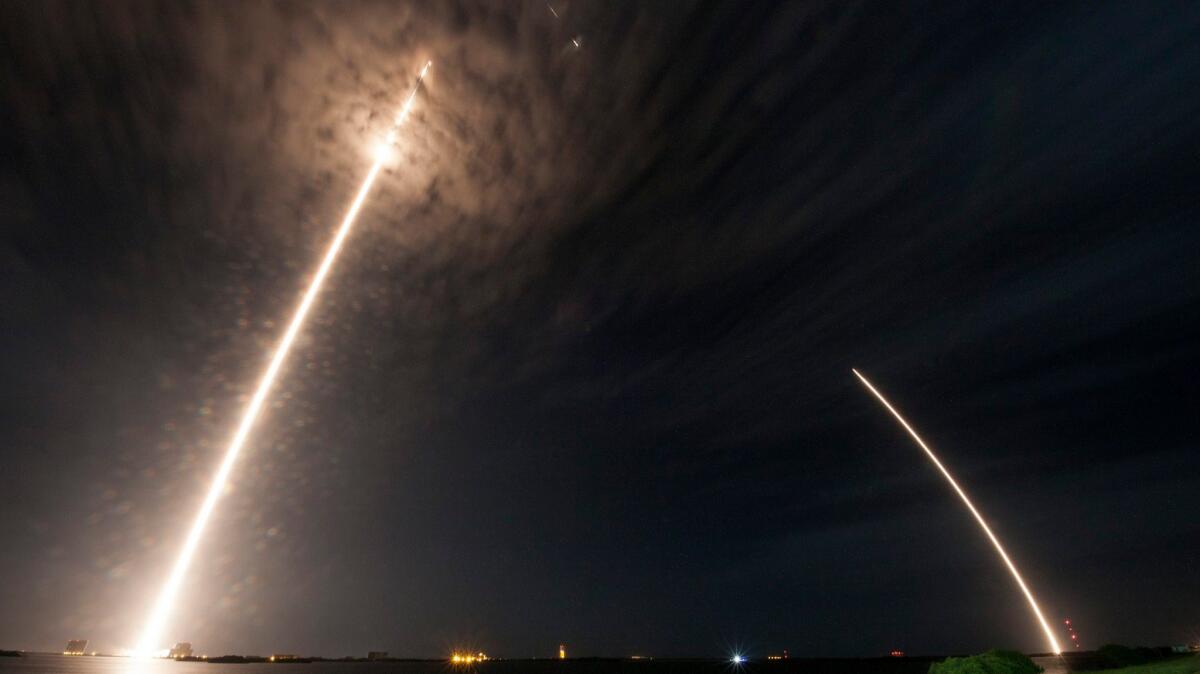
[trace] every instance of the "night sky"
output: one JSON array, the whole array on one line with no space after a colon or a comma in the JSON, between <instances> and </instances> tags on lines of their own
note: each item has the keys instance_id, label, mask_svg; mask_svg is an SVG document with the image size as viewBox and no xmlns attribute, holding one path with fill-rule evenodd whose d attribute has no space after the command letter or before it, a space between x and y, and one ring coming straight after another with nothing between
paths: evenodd
<instances>
[{"instance_id":1,"label":"night sky","mask_svg":"<svg viewBox=\"0 0 1200 674\"><path fill-rule=\"evenodd\" d=\"M999 646L1044 651L1044 639L1010 577L942 477L849 372L859 367L908 415L976 498L1056 623L1072 618L1085 645L1180 643L1200 639L1200 41L1200 8L1194 3L582 3L507 3L9 2L0 7L0 648L60 650L68 638L89 638L101 652L132 646L257 378L420 65L435 60L391 164L377 185L220 504L166 635L205 652L442 655L461 645L509 656L572 654L718 655L733 647L807 655L964 652Z\"/></svg>"}]
</instances>

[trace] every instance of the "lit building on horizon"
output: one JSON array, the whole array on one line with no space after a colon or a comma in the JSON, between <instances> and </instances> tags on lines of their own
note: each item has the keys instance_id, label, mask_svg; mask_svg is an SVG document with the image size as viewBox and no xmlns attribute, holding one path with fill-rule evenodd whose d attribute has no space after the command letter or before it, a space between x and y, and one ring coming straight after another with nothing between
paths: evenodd
<instances>
[{"instance_id":1,"label":"lit building on horizon","mask_svg":"<svg viewBox=\"0 0 1200 674\"><path fill-rule=\"evenodd\" d=\"M472 664L489 660L489 657L481 651L475 654L455 651L450 658L450 663L454 665L461 665Z\"/></svg>"},{"instance_id":2,"label":"lit building on horizon","mask_svg":"<svg viewBox=\"0 0 1200 674\"><path fill-rule=\"evenodd\" d=\"M369 651L367 657L368 660L372 661L383 660L388 658L388 651Z\"/></svg>"},{"instance_id":3,"label":"lit building on horizon","mask_svg":"<svg viewBox=\"0 0 1200 674\"><path fill-rule=\"evenodd\" d=\"M559 644L558 655L559 659L566 659L566 648L564 644Z\"/></svg>"},{"instance_id":4,"label":"lit building on horizon","mask_svg":"<svg viewBox=\"0 0 1200 674\"><path fill-rule=\"evenodd\" d=\"M64 655L85 655L87 646L90 640L85 639L81 639L79 640L69 640L66 647L63 652Z\"/></svg>"}]
</instances>

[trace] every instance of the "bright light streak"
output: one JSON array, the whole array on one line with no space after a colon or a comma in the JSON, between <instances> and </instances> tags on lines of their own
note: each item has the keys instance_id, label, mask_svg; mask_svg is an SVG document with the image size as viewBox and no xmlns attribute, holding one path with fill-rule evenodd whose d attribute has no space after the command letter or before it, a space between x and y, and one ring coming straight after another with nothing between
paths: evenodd
<instances>
[{"instance_id":1,"label":"bright light streak","mask_svg":"<svg viewBox=\"0 0 1200 674\"><path fill-rule=\"evenodd\" d=\"M407 118L423 79L432 61L425 64L415 85L396 117L385 144L376 151L375 162L369 171L290 322L243 416L188 534L178 558L154 605L135 650L138 655L145 657L154 655L182 582L185 577L212 513L227 484L229 476L283 364L318 294L376 179L388 157L398 129Z\"/></svg>"},{"instance_id":2,"label":"bright light streak","mask_svg":"<svg viewBox=\"0 0 1200 674\"><path fill-rule=\"evenodd\" d=\"M916 442L947 480L979 524L1008 568L1017 584L1024 595L1042 628L1053 653L1059 656L1062 651L1049 625L1043 615L1032 593L998 539L979 512L972 503L965 492L954 479L950 473L915 430L875 387L858 370L852 369L854 374L897 420Z\"/></svg>"},{"instance_id":3,"label":"bright light streak","mask_svg":"<svg viewBox=\"0 0 1200 674\"><path fill-rule=\"evenodd\" d=\"M386 163L392 156L392 148L391 143L385 141L376 145L374 155L375 158L378 163Z\"/></svg>"}]
</instances>

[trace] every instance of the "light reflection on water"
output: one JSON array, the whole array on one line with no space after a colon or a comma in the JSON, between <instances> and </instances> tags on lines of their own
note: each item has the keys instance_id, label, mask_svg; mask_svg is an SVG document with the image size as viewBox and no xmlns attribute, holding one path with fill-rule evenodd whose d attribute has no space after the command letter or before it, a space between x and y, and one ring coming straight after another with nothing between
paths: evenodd
<instances>
[{"instance_id":1,"label":"light reflection on water","mask_svg":"<svg viewBox=\"0 0 1200 674\"><path fill-rule=\"evenodd\" d=\"M153 659L110 657L73 657L49 654L27 654L20 658L0 657L0 674L223 674L227 671L224 667L201 662L179 662L163 659ZM298 674L302 672L309 674L341 674L354 666L346 663L281 664L251 663L247 664L226 665L230 670L242 674Z\"/></svg>"},{"instance_id":2,"label":"light reflection on water","mask_svg":"<svg viewBox=\"0 0 1200 674\"><path fill-rule=\"evenodd\" d=\"M1034 662L1039 666L1043 668L1045 674L1066 674L1070 671L1067 667L1065 662L1062 658L1050 656L1052 657L1043 657L1033 658Z\"/></svg>"},{"instance_id":3,"label":"light reflection on water","mask_svg":"<svg viewBox=\"0 0 1200 674\"><path fill-rule=\"evenodd\" d=\"M396 662L380 663L330 662L286 664L256 663L223 665L200 662L178 662L162 659L143 659L104 657L72 657L50 654L28 654L20 658L0 657L0 674L449 674L454 671L444 662ZM687 672L711 672L715 674L728 674L727 663L685 663L672 666L665 661L636 663L622 662L590 663L576 662L568 672L580 674L618 674L632 670L641 674ZM884 674L900 674L928 671L928 662L885 659L872 663L871 669ZM483 672L492 671L496 674L509 674L530 669L546 673L561 672L555 660L537 662L537 667L530 667L530 663L488 663L495 666L477 670ZM1033 660L1049 674L1065 674L1069 671L1061 658L1040 657ZM769 663L752 663L745 666L747 674L757 671L780 671L781 667L766 667ZM805 672L803 660L792 661L786 671Z\"/></svg>"}]
</instances>

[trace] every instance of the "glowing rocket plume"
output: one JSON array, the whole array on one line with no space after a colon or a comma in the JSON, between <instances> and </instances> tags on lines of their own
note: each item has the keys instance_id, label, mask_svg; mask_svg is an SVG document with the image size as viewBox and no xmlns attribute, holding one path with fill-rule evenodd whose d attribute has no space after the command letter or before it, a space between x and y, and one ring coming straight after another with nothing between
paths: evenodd
<instances>
[{"instance_id":1,"label":"glowing rocket plume","mask_svg":"<svg viewBox=\"0 0 1200 674\"><path fill-rule=\"evenodd\" d=\"M1057 655L1061 654L1061 649L1049 625L1043 615L1032 593L999 541L986 522L981 514L974 506L963 489L959 486L950 473L914 429L888 401L860 372L855 369L851 371L897 420L916 442L947 480L979 524L1008 568L1015 581L1024 595L1043 630L1053 653Z\"/></svg>"},{"instance_id":2,"label":"glowing rocket plume","mask_svg":"<svg viewBox=\"0 0 1200 674\"><path fill-rule=\"evenodd\" d=\"M242 418L189 532L179 556L155 603L138 643L135 653L145 656L152 655L157 651L162 633L180 587L200 542L209 519L226 485L232 469L290 350L363 204L387 158L386 150L394 142L397 131L407 117L431 62L426 62L416 84L404 103L386 137L386 145L376 155L376 159L357 193L272 358Z\"/></svg>"}]
</instances>

